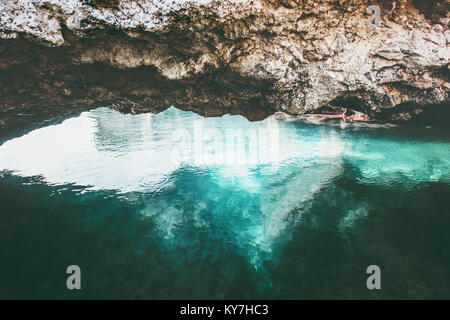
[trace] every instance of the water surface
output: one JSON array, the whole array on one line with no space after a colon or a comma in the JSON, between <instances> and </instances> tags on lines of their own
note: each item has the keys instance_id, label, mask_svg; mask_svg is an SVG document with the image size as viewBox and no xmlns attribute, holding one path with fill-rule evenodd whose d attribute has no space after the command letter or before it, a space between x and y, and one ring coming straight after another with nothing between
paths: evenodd
<instances>
[{"instance_id":1,"label":"water surface","mask_svg":"<svg viewBox=\"0 0 450 320\"><path fill-rule=\"evenodd\" d=\"M64 298L440 298L450 298L450 244L448 204L450 173L450 136L447 131L434 128L400 128L369 125L319 125L277 115L260 122L250 122L241 116L205 117L171 108L157 115L123 115L106 108L99 108L53 126L37 129L24 136L5 142L0 148L0 197L2 205L0 224L1 297ZM80 265L83 275L83 291L71 292L65 288L65 268L72 264ZM369 291L366 287L366 268L373 263L382 268L382 291Z\"/></svg>"}]
</instances>

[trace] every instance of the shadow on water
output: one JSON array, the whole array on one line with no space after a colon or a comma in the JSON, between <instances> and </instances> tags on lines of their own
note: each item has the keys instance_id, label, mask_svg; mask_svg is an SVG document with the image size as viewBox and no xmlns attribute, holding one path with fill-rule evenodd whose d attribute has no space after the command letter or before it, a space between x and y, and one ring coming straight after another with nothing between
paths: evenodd
<instances>
[{"instance_id":1,"label":"shadow on water","mask_svg":"<svg viewBox=\"0 0 450 320\"><path fill-rule=\"evenodd\" d=\"M182 248L162 246L151 219L144 219L139 209L145 209L144 194L132 194L118 196L112 191L88 191L76 186L62 186L54 187L26 178L4 175L0 189L0 197L3 207L0 216L0 260L2 264L0 298L123 298L223 298L227 297L246 298L257 296L253 275L244 258L217 244L216 250L209 250L214 244L206 241L197 249L201 252L186 252ZM77 292L68 291L65 284L66 279L65 268L73 263L79 265L82 271L82 290ZM27 193L27 201L23 201L23 192Z\"/></svg>"},{"instance_id":2,"label":"shadow on water","mask_svg":"<svg viewBox=\"0 0 450 320\"><path fill-rule=\"evenodd\" d=\"M447 200L450 189L448 184L437 182L420 183L411 189L400 184L388 187L381 185L360 183L357 178L360 173L358 169L347 163L343 176L336 180L296 212L302 215L301 223L294 230L292 241L286 244L278 265L271 274L274 286L266 295L271 298L326 299L448 299L450 295L450 255L448 251L450 235L447 231L450 224ZM366 286L367 277L366 268L374 264L380 266L382 273L382 290L369 291Z\"/></svg>"}]
</instances>

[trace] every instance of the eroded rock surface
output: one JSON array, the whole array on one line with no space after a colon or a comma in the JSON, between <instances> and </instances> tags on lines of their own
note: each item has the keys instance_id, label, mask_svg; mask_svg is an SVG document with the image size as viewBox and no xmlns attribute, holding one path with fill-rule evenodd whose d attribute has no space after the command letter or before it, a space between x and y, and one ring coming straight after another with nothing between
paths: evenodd
<instances>
[{"instance_id":1,"label":"eroded rock surface","mask_svg":"<svg viewBox=\"0 0 450 320\"><path fill-rule=\"evenodd\" d=\"M0 130L4 133L12 128L102 105L110 106L124 112L158 112L172 105L208 116L217 116L226 113L241 114L252 120L262 119L277 111L298 115L332 109L350 109L364 113L372 119L387 121L414 119L428 110L436 110L448 117L450 62L449 2L445 0L428 1L408 0L323 0L319 1L297 0L227 0L223 1L125 0L5 0L0 3ZM377 7L381 15L377 20Z\"/></svg>"}]
</instances>

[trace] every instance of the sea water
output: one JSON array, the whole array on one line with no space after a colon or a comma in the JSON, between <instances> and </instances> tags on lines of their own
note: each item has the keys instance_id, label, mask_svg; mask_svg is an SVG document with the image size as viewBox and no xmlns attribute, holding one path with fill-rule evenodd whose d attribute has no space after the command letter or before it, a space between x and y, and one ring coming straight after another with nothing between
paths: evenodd
<instances>
[{"instance_id":1,"label":"sea water","mask_svg":"<svg viewBox=\"0 0 450 320\"><path fill-rule=\"evenodd\" d=\"M0 195L2 210L0 216L0 280L0 296L69 298L73 297L172 298L413 298L450 297L450 216L448 206L450 175L450 135L447 130L427 127L403 128L370 124L317 124L279 114L259 122L251 122L240 116L209 118L172 108L158 114L124 115L107 108L99 108L8 141L0 146ZM69 265L79 265L83 275L83 290L70 293L65 286L65 268ZM383 290L375 292L366 288L367 266L379 265L383 275Z\"/></svg>"}]
</instances>

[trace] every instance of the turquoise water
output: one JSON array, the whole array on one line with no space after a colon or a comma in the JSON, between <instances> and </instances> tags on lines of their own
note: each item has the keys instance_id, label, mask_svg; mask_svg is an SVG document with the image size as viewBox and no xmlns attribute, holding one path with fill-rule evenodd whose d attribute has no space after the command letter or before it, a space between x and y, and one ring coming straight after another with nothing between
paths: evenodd
<instances>
[{"instance_id":1,"label":"turquoise water","mask_svg":"<svg viewBox=\"0 0 450 320\"><path fill-rule=\"evenodd\" d=\"M419 298L450 298L450 218L448 207L450 184L450 133L436 128L398 128L389 126L337 124L321 125L277 114L261 122L250 122L239 116L208 118L171 108L157 115L123 115L106 108L99 108L53 126L37 129L24 136L5 142L0 148L0 197L2 205L0 220L0 297L63 298ZM77 292L67 290L65 268L73 264L81 266L83 289ZM382 269L382 291L369 291L366 286L366 268L374 263Z\"/></svg>"}]
</instances>

